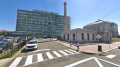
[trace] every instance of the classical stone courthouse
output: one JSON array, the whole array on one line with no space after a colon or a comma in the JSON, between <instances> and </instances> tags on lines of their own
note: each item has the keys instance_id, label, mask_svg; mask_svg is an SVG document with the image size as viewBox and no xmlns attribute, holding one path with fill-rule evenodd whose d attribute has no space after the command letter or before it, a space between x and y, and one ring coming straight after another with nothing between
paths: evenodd
<instances>
[{"instance_id":1,"label":"classical stone courthouse","mask_svg":"<svg viewBox=\"0 0 120 67\"><path fill-rule=\"evenodd\" d=\"M88 24L87 25L82 28L84 29L81 28L73 29L69 31L63 35L62 36L63 39L70 42L76 42L83 43L94 42L98 42L97 36L99 35L100 37L99 42L111 43L110 42L112 41L112 37L114 37L118 36L118 25L113 22L106 21L100 20L95 21L94 23Z\"/></svg>"}]
</instances>

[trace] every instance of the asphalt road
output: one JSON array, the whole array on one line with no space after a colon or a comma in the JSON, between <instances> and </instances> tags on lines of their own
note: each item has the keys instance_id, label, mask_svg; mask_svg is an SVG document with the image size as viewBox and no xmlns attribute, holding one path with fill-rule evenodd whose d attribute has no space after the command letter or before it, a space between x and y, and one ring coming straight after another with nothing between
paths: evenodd
<instances>
[{"instance_id":1,"label":"asphalt road","mask_svg":"<svg viewBox=\"0 0 120 67\"><path fill-rule=\"evenodd\" d=\"M52 42L41 42L43 43L39 43L38 50L32 51L22 51L14 60L9 63L8 63L7 67L119 67L120 65L120 49L116 49L108 52L107 53L103 53L103 55L101 56L94 54L86 54L77 52L71 49L56 43Z\"/></svg>"}]
</instances>

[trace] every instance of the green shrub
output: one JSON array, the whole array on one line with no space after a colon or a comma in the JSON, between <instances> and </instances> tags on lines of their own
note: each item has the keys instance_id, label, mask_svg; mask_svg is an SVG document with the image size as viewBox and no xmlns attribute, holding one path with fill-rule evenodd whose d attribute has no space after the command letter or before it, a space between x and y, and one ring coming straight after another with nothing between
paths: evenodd
<instances>
[{"instance_id":1,"label":"green shrub","mask_svg":"<svg viewBox=\"0 0 120 67\"><path fill-rule=\"evenodd\" d=\"M120 38L112 38L112 41L120 41Z\"/></svg>"}]
</instances>

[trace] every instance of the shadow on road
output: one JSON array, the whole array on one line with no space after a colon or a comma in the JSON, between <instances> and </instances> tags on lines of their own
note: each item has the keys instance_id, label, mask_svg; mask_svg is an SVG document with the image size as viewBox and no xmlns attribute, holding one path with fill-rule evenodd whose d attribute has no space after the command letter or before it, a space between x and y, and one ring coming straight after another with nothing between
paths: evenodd
<instances>
[{"instance_id":1,"label":"shadow on road","mask_svg":"<svg viewBox=\"0 0 120 67\"><path fill-rule=\"evenodd\" d=\"M27 53L35 50L36 49L26 50L25 47L22 51L21 49L21 53Z\"/></svg>"}]
</instances>

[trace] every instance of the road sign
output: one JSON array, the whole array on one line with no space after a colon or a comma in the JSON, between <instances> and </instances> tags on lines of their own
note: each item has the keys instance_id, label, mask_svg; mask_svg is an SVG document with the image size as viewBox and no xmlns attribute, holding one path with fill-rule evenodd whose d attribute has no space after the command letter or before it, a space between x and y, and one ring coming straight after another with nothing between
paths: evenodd
<instances>
[{"instance_id":1,"label":"road sign","mask_svg":"<svg viewBox=\"0 0 120 67\"><path fill-rule=\"evenodd\" d=\"M99 34L97 34L96 37L98 39L100 39L102 36Z\"/></svg>"}]
</instances>

